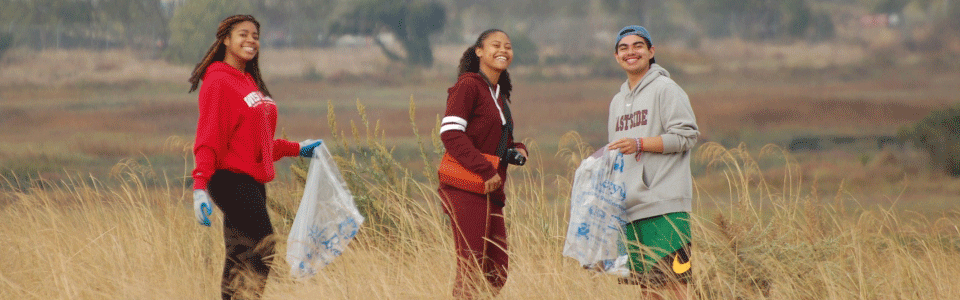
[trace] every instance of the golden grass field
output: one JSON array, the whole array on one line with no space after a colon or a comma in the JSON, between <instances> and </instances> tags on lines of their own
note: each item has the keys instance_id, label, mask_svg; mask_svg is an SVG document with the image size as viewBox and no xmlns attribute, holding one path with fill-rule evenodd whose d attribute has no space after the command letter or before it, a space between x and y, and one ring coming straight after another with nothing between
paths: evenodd
<instances>
[{"instance_id":1,"label":"golden grass field","mask_svg":"<svg viewBox=\"0 0 960 300\"><path fill-rule=\"evenodd\" d=\"M716 73L676 78L689 94L704 137L695 151L694 276L691 293L700 299L960 299L960 211L957 204L960 182L925 169L922 156L912 150L890 152L837 150L817 153L786 153L779 146L798 134L889 134L931 111L957 102L958 73L911 69L879 71L857 66L777 73ZM148 65L167 70L134 80L90 75L86 81L68 78L46 86L42 80L0 84L0 254L0 299L210 299L218 296L223 244L218 211L211 229L195 224L189 198L190 148L196 121L196 94L187 94L186 74L186 68ZM292 281L284 260L286 236L301 195L294 158L278 162L278 178L267 186L278 241L276 264L264 299L449 299L454 269L453 243L436 192L434 166L439 156L435 126L453 75L437 73L423 78L377 84L358 80L330 78L323 81L277 75L267 80L280 109L279 134L293 139L322 138L328 142L368 219L348 251L311 280ZM580 159L604 143L607 105L622 78L538 79L518 76L513 107L520 137L533 147L529 165L511 171L506 212L511 259L510 278L499 299L637 299L640 289L616 284L616 279L583 270L571 259L562 257L572 175ZM91 63L87 69L128 72L123 53L110 60L43 54L58 62Z\"/></svg>"},{"instance_id":2,"label":"golden grass field","mask_svg":"<svg viewBox=\"0 0 960 300\"><path fill-rule=\"evenodd\" d=\"M839 191L833 199L821 199L798 179L796 164L785 169L782 186L766 181L751 153L710 143L698 147L698 161L708 163L728 181L729 191L713 196L698 188L693 222L695 279L691 289L698 299L958 299L960 292L955 280L960 273L960 215L955 211L933 219L886 208L846 209L844 203L857 198ZM215 217L212 229L197 225L185 200L187 196L182 179L160 178L166 184L150 187L143 183L158 175L148 167L130 161L117 166L121 183L113 188L81 175L41 188L3 193L11 201L0 211L4 234L0 240L0 299L211 299L217 295L222 257L221 220ZM369 219L345 254L308 281L292 281L282 254L291 221L287 209L295 209L301 192L294 180L270 184L269 193L278 240L276 263L264 299L446 299L452 282L454 259L453 246L432 181L419 181L408 176L363 176L363 172L410 173L382 156L393 168L367 171L360 161L342 161L343 170L355 183L366 184L365 207ZM572 259L561 257L568 208L561 196L569 192L571 178L542 173L542 161L534 159L527 169L512 172L507 213L511 261L510 279L500 299L612 299L637 298L639 288L617 284L615 279L583 270ZM572 133L560 156L571 165L589 153ZM774 146L760 151L764 156L782 153ZM374 140L368 146L383 146ZM386 154L377 150L373 157ZM708 201L712 208L701 208Z\"/></svg>"}]
</instances>

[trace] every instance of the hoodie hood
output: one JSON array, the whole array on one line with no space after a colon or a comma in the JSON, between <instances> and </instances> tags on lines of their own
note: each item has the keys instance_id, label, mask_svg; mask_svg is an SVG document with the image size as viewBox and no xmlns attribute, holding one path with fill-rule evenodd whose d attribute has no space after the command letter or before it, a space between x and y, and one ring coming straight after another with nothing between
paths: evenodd
<instances>
[{"instance_id":1,"label":"hoodie hood","mask_svg":"<svg viewBox=\"0 0 960 300\"><path fill-rule=\"evenodd\" d=\"M218 74L222 76L228 75L236 77L243 77L246 73L233 67L228 64L221 61L215 61L209 65L204 76L203 80L206 81L207 77L213 74Z\"/></svg>"},{"instance_id":2,"label":"hoodie hood","mask_svg":"<svg viewBox=\"0 0 960 300\"><path fill-rule=\"evenodd\" d=\"M480 81L489 86L489 83L482 77L481 77L480 73L474 72L467 72L463 73L458 76L458 81L462 79L469 78L471 79Z\"/></svg>"},{"instance_id":3,"label":"hoodie hood","mask_svg":"<svg viewBox=\"0 0 960 300\"><path fill-rule=\"evenodd\" d=\"M659 77L663 76L667 78L671 78L669 72L658 64L654 63L646 73L641 79L640 83L632 90L630 90L629 85L629 79L624 82L621 87L621 92L630 93L628 94L632 95L637 93Z\"/></svg>"}]
</instances>

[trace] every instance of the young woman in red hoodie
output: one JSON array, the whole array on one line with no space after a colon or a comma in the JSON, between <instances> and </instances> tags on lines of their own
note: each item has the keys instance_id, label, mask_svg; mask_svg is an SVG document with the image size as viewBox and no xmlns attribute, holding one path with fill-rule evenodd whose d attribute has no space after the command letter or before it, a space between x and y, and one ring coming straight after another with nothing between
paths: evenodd
<instances>
[{"instance_id":1,"label":"young woman in red hoodie","mask_svg":"<svg viewBox=\"0 0 960 300\"><path fill-rule=\"evenodd\" d=\"M512 134L513 124L508 104L512 86L507 69L513 59L513 49L509 38L502 30L492 29L481 33L474 45L465 50L460 61L458 81L448 91L445 116L442 120L440 135L447 152L466 169L480 175L485 181L483 194L467 191L441 183L439 189L445 211L450 217L458 257L456 279L453 293L455 298L473 298L485 285L495 296L506 282L508 265L507 244L503 210L505 199L503 186L506 181L507 159L501 159L500 165L493 165L480 154L485 154L503 157L512 150L526 158L528 149L521 143L514 143Z\"/></svg>"},{"instance_id":2,"label":"young woman in red hoodie","mask_svg":"<svg viewBox=\"0 0 960 300\"><path fill-rule=\"evenodd\" d=\"M258 297L262 293L270 268L270 264L274 250L272 240L267 238L274 233L265 205L266 193L264 184L275 177L273 162L287 156L312 157L313 151L322 141L310 140L300 143L274 138L277 115L277 108L260 74L259 62L259 23L251 15L235 15L225 19L220 23L216 33L217 38L204 57L196 66L189 81L192 85L190 91L195 91L202 80L199 95L199 115L194 150L196 167L193 171L195 216L201 225L210 226L209 216L212 212L211 198L224 214L224 236L226 252L221 291L223 299Z\"/></svg>"}]
</instances>

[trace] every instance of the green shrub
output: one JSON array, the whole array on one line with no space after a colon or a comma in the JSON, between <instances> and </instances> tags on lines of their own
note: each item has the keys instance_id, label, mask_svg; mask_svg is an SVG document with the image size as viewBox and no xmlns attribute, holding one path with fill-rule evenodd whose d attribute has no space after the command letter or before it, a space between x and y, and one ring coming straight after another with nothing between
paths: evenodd
<instances>
[{"instance_id":1,"label":"green shrub","mask_svg":"<svg viewBox=\"0 0 960 300\"><path fill-rule=\"evenodd\" d=\"M514 57L513 62L520 65L537 65L539 61L538 47L534 41L526 34L516 34L510 37L514 52Z\"/></svg>"},{"instance_id":2,"label":"green shrub","mask_svg":"<svg viewBox=\"0 0 960 300\"><path fill-rule=\"evenodd\" d=\"M948 108L934 111L913 125L901 127L897 135L902 139L909 141L918 148L929 154L931 166L935 169L943 171L955 177L960 177L960 105Z\"/></svg>"},{"instance_id":3,"label":"green shrub","mask_svg":"<svg viewBox=\"0 0 960 300\"><path fill-rule=\"evenodd\" d=\"M328 102L328 124L331 130L331 135L324 139L334 157L360 212L365 218L364 227L385 233L384 237L396 241L400 236L393 233L403 232L404 220L410 217L408 213L397 213L417 210L418 204L409 199L423 199L425 191L432 193L437 187L435 166L443 152L438 132L428 137L420 135L420 130L415 121L416 105L411 97L409 114L410 125L419 149L408 154L414 156L419 155L424 167L416 170L407 167L400 159L396 146L391 146L386 142L382 124L377 120L372 124L365 107L358 99L356 103L359 122L349 121L352 135L343 133L338 126L338 116L332 102ZM309 170L308 160L299 160L290 167L300 183L304 182ZM435 132L440 125L437 123L431 132Z\"/></svg>"},{"instance_id":4,"label":"green shrub","mask_svg":"<svg viewBox=\"0 0 960 300\"><path fill-rule=\"evenodd\" d=\"M366 0L362 1L353 1L353 7L341 14L338 19L329 26L329 32L333 35L353 34L376 37L381 29L391 32L404 49L405 55L393 51L384 45L378 39L374 39L385 56L394 61L399 61L412 66L420 66L431 67L434 61L433 49L431 49L430 36L435 33L441 31L446 23L446 7L439 2L390 0L386 1Z\"/></svg>"}]
</instances>

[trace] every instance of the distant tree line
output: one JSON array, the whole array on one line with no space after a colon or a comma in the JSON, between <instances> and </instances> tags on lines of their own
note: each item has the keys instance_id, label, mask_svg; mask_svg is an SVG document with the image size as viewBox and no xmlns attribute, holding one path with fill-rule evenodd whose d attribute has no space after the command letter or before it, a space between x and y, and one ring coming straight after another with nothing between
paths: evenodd
<instances>
[{"instance_id":1,"label":"distant tree line","mask_svg":"<svg viewBox=\"0 0 960 300\"><path fill-rule=\"evenodd\" d=\"M832 39L834 34L835 7L841 6L859 6L876 13L898 13L910 5L929 11L940 11L941 21L955 30L960 27L960 0L690 0L668 1L638 0L524 0L502 1L450 0L261 0L238 1L216 0L0 0L0 54L11 47L46 48L140 48L173 61L192 62L209 46L216 23L227 15L238 13L254 14L264 26L264 45L304 47L329 45L342 35L364 36L390 58L410 65L430 66L434 60L431 45L439 42L464 43L484 29L498 27L507 31L518 43L518 63L537 63L540 59L536 55L539 44L550 45L564 55L586 49L594 49L597 42L605 40L596 34L616 29L626 24L643 24L661 36L697 41L702 37L735 37L749 40ZM396 44L390 46L381 36L391 35Z\"/></svg>"},{"instance_id":2,"label":"distant tree line","mask_svg":"<svg viewBox=\"0 0 960 300\"><path fill-rule=\"evenodd\" d=\"M433 61L430 37L443 30L447 19L446 4L434 1L394 0L378 1L312 0L273 1L265 0L240 1L218 0L187 0L173 1L151 0L11 0L0 2L0 20L8 21L0 24L0 52L13 47L24 47L38 49L90 48L94 49L123 48L151 49L155 53L175 62L191 62L197 60L213 40L213 34L219 21L232 14L254 14L263 26L262 43L271 46L323 46L340 35L351 34L377 37L382 32L391 33L401 45L403 51L391 50L378 39L374 39L388 57L415 65L429 66Z\"/></svg>"},{"instance_id":3,"label":"distant tree line","mask_svg":"<svg viewBox=\"0 0 960 300\"><path fill-rule=\"evenodd\" d=\"M159 0L7 0L0 3L0 30L0 45L29 47L37 49L50 48L86 48L129 47L151 45L168 37L167 25L172 7Z\"/></svg>"}]
</instances>

